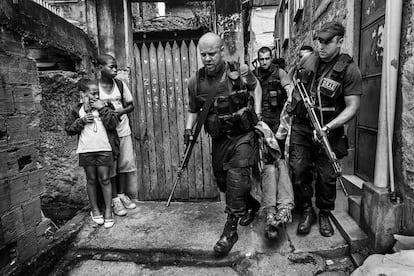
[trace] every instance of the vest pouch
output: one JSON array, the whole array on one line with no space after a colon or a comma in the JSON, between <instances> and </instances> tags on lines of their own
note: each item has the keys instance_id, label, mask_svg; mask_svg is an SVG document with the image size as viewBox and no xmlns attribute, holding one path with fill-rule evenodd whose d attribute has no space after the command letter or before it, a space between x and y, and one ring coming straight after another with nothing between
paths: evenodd
<instances>
[{"instance_id":1,"label":"vest pouch","mask_svg":"<svg viewBox=\"0 0 414 276\"><path fill-rule=\"evenodd\" d=\"M212 114L208 116L207 117L205 123L205 131L210 134L211 137L213 138L217 138L221 136L222 134L221 130L221 126L220 121L217 115L218 114Z\"/></svg>"},{"instance_id":2,"label":"vest pouch","mask_svg":"<svg viewBox=\"0 0 414 276\"><path fill-rule=\"evenodd\" d=\"M247 132L252 130L255 124L254 119L254 117L251 110L249 109L245 109L241 115L239 117L239 125L240 129L244 132Z\"/></svg>"},{"instance_id":3,"label":"vest pouch","mask_svg":"<svg viewBox=\"0 0 414 276\"><path fill-rule=\"evenodd\" d=\"M323 79L320 85L320 92L321 94L330 98L334 98L337 93L338 92L340 87L340 83L334 80L327 78L323 78Z\"/></svg>"},{"instance_id":4,"label":"vest pouch","mask_svg":"<svg viewBox=\"0 0 414 276\"><path fill-rule=\"evenodd\" d=\"M333 143L332 147L335 154L338 159L341 159L348 155L348 150L349 146L348 143L348 139L346 135L342 135L335 139L335 140Z\"/></svg>"},{"instance_id":5,"label":"vest pouch","mask_svg":"<svg viewBox=\"0 0 414 276\"><path fill-rule=\"evenodd\" d=\"M249 96L247 90L240 90L234 92L229 95L231 103L232 103L235 110L241 109L242 107L246 107L249 99Z\"/></svg>"},{"instance_id":6,"label":"vest pouch","mask_svg":"<svg viewBox=\"0 0 414 276\"><path fill-rule=\"evenodd\" d=\"M280 91L269 91L269 102L271 107L277 107L279 104L279 97L278 92Z\"/></svg>"}]
</instances>

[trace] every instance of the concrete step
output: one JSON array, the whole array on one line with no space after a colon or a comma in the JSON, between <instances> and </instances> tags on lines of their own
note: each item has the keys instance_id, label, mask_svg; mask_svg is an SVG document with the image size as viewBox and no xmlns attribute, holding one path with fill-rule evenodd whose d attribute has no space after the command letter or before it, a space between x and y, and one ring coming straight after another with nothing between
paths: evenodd
<instances>
[{"instance_id":1,"label":"concrete step","mask_svg":"<svg viewBox=\"0 0 414 276\"><path fill-rule=\"evenodd\" d=\"M349 215L353 218L358 225L360 225L361 221L361 206L362 196L358 195L350 195L348 198L348 211Z\"/></svg>"},{"instance_id":2,"label":"concrete step","mask_svg":"<svg viewBox=\"0 0 414 276\"><path fill-rule=\"evenodd\" d=\"M343 175L342 178L342 180L347 191L350 195L362 195L363 180L358 177L354 175Z\"/></svg>"},{"instance_id":3,"label":"concrete step","mask_svg":"<svg viewBox=\"0 0 414 276\"><path fill-rule=\"evenodd\" d=\"M357 267L361 266L365 260L368 256L368 254L360 253L351 253L350 258L351 256L352 263Z\"/></svg>"},{"instance_id":4,"label":"concrete step","mask_svg":"<svg viewBox=\"0 0 414 276\"><path fill-rule=\"evenodd\" d=\"M368 245L368 237L366 234L352 218L347 212L343 211L333 211L331 217L333 221L344 238L348 243L350 247L350 254L354 253L359 252L366 249Z\"/></svg>"}]
</instances>

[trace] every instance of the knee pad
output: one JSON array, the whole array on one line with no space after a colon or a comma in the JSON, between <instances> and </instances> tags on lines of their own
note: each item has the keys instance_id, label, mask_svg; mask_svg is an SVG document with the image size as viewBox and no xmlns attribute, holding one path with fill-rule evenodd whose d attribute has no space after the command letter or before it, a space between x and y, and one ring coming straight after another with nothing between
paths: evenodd
<instances>
[{"instance_id":1,"label":"knee pad","mask_svg":"<svg viewBox=\"0 0 414 276\"><path fill-rule=\"evenodd\" d=\"M232 168L228 170L227 177L227 184L228 188L230 187L234 188L237 187L237 189L248 190L250 189L250 172L249 168Z\"/></svg>"}]
</instances>

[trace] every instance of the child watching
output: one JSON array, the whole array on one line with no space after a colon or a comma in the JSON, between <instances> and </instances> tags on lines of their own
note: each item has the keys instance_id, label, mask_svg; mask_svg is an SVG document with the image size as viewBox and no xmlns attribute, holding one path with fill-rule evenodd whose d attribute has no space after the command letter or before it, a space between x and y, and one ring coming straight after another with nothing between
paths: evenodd
<instances>
[{"instance_id":1,"label":"child watching","mask_svg":"<svg viewBox=\"0 0 414 276\"><path fill-rule=\"evenodd\" d=\"M114 226L114 220L111 207L111 196L112 190L110 178L110 171L115 159L119 152L119 139L117 135L116 128L119 119L113 109L98 98L99 94L98 86L98 82L87 79L81 79L78 83L83 101L72 108L65 123L65 130L68 135L78 135L78 143L77 152L79 155L79 165L84 168L87 180L87 193L91 209L90 215L93 221L100 225L104 224L105 229ZM102 216L97 203L97 187L98 181L101 185L105 206L104 215Z\"/></svg>"},{"instance_id":2,"label":"child watching","mask_svg":"<svg viewBox=\"0 0 414 276\"><path fill-rule=\"evenodd\" d=\"M99 80L99 98L104 101L111 102L114 107L119 119L119 123L117 127L117 132L120 139L120 155L116 163L112 168L118 173L118 181L114 178L112 183L112 202L115 214L119 216L126 215L126 209L134 209L136 206L125 193L127 185L134 182L136 168L135 161L135 157L132 143L131 130L129 123L128 113L132 112L134 108L132 95L126 84L122 81L115 78L117 74L117 63L115 58L107 53L98 57L99 69L101 73L101 77Z\"/></svg>"}]
</instances>

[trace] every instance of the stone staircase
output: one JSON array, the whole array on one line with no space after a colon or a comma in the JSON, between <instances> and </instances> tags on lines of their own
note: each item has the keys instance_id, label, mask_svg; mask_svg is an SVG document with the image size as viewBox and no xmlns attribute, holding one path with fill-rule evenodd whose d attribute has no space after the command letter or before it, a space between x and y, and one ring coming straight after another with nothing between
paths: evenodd
<instances>
[{"instance_id":1,"label":"stone staircase","mask_svg":"<svg viewBox=\"0 0 414 276\"><path fill-rule=\"evenodd\" d=\"M355 266L360 266L369 254L369 239L367 234L360 228L361 219L362 183L358 183L358 179L352 179L352 177L343 177L344 184L349 194L348 199L340 188L337 191L337 205L341 205L332 214L332 220L342 235L349 245L349 253L352 261ZM357 185L353 184L357 181Z\"/></svg>"}]
</instances>

